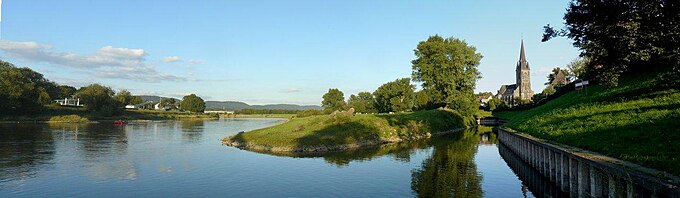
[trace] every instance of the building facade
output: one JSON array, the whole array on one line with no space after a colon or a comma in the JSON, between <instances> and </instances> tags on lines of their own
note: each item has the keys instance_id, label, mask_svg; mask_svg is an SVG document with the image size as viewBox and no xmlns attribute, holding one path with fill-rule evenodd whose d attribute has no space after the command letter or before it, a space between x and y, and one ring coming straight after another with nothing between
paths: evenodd
<instances>
[{"instance_id":1,"label":"building facade","mask_svg":"<svg viewBox=\"0 0 680 198\"><path fill-rule=\"evenodd\" d=\"M516 103L516 100L521 100L530 101L534 94L533 90L531 89L530 76L530 69L528 61L526 59L524 46L522 39L520 50L520 56L516 66L516 83L508 85L502 85L498 91L496 97L504 101L508 104L512 105Z\"/></svg>"}]
</instances>

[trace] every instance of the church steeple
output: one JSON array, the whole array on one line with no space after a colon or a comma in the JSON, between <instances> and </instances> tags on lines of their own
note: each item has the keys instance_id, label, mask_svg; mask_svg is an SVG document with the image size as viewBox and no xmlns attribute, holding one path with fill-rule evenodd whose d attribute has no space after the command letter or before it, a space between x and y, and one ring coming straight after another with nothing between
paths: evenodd
<instances>
[{"instance_id":1,"label":"church steeple","mask_svg":"<svg viewBox=\"0 0 680 198\"><path fill-rule=\"evenodd\" d=\"M520 61L525 62L526 60L524 47L523 40L521 40L520 58Z\"/></svg>"},{"instance_id":2,"label":"church steeple","mask_svg":"<svg viewBox=\"0 0 680 198\"><path fill-rule=\"evenodd\" d=\"M526 59L524 46L522 38L521 44L519 60L517 64L516 71L516 78L517 94L514 96L524 100L530 100L534 94L531 88L530 77L530 70L529 65Z\"/></svg>"},{"instance_id":3,"label":"church steeple","mask_svg":"<svg viewBox=\"0 0 680 198\"><path fill-rule=\"evenodd\" d=\"M520 56L518 64L518 70L521 69L529 69L529 65L526 59L525 55L525 51L523 42L523 38L521 41L521 43Z\"/></svg>"}]
</instances>

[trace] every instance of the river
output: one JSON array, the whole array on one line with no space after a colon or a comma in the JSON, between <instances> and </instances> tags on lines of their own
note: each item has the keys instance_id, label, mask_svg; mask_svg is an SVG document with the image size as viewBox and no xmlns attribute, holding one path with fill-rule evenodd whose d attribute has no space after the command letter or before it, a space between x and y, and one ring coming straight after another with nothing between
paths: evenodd
<instances>
[{"instance_id":1,"label":"river","mask_svg":"<svg viewBox=\"0 0 680 198\"><path fill-rule=\"evenodd\" d=\"M0 197L253 197L430 197L434 196L477 197L525 197L562 196L556 188L543 180L539 174L531 174L531 169L523 168L503 146L499 145L495 135L490 127L480 127L453 134L407 143L387 145L375 148L321 155L287 156L258 153L221 145L220 138L235 133L282 123L282 119L225 119L209 121L168 121L144 123L134 123L124 126L115 126L111 123L87 124L0 124ZM518 174L512 170L526 171Z\"/></svg>"}]
</instances>

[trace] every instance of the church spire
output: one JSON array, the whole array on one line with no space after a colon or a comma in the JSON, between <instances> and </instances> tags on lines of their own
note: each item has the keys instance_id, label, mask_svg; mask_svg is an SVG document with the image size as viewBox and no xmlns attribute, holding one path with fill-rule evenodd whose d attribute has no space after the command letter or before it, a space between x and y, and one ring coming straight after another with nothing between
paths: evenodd
<instances>
[{"instance_id":1,"label":"church spire","mask_svg":"<svg viewBox=\"0 0 680 198\"><path fill-rule=\"evenodd\" d=\"M526 59L525 55L525 51L523 42L523 38L521 41L520 57L518 63L518 70L523 69L527 70L529 69L529 65Z\"/></svg>"},{"instance_id":2,"label":"church spire","mask_svg":"<svg viewBox=\"0 0 680 198\"><path fill-rule=\"evenodd\" d=\"M525 52L524 48L523 39L521 41L520 59L521 62L526 62Z\"/></svg>"}]
</instances>

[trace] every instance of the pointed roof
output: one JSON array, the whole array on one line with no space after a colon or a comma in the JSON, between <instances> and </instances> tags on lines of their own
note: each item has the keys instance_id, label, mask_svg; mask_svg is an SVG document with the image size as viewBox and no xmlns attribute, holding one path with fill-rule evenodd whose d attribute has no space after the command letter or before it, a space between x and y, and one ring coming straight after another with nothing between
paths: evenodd
<instances>
[{"instance_id":1,"label":"pointed roof","mask_svg":"<svg viewBox=\"0 0 680 198\"><path fill-rule=\"evenodd\" d=\"M525 52L524 48L523 39L521 41L520 57L518 63L518 70L521 69L529 69L529 65L527 61L525 56Z\"/></svg>"},{"instance_id":2,"label":"pointed roof","mask_svg":"<svg viewBox=\"0 0 680 198\"><path fill-rule=\"evenodd\" d=\"M520 57L520 61L525 62L526 62L525 52L524 47L523 40L521 40L521 44Z\"/></svg>"}]
</instances>

